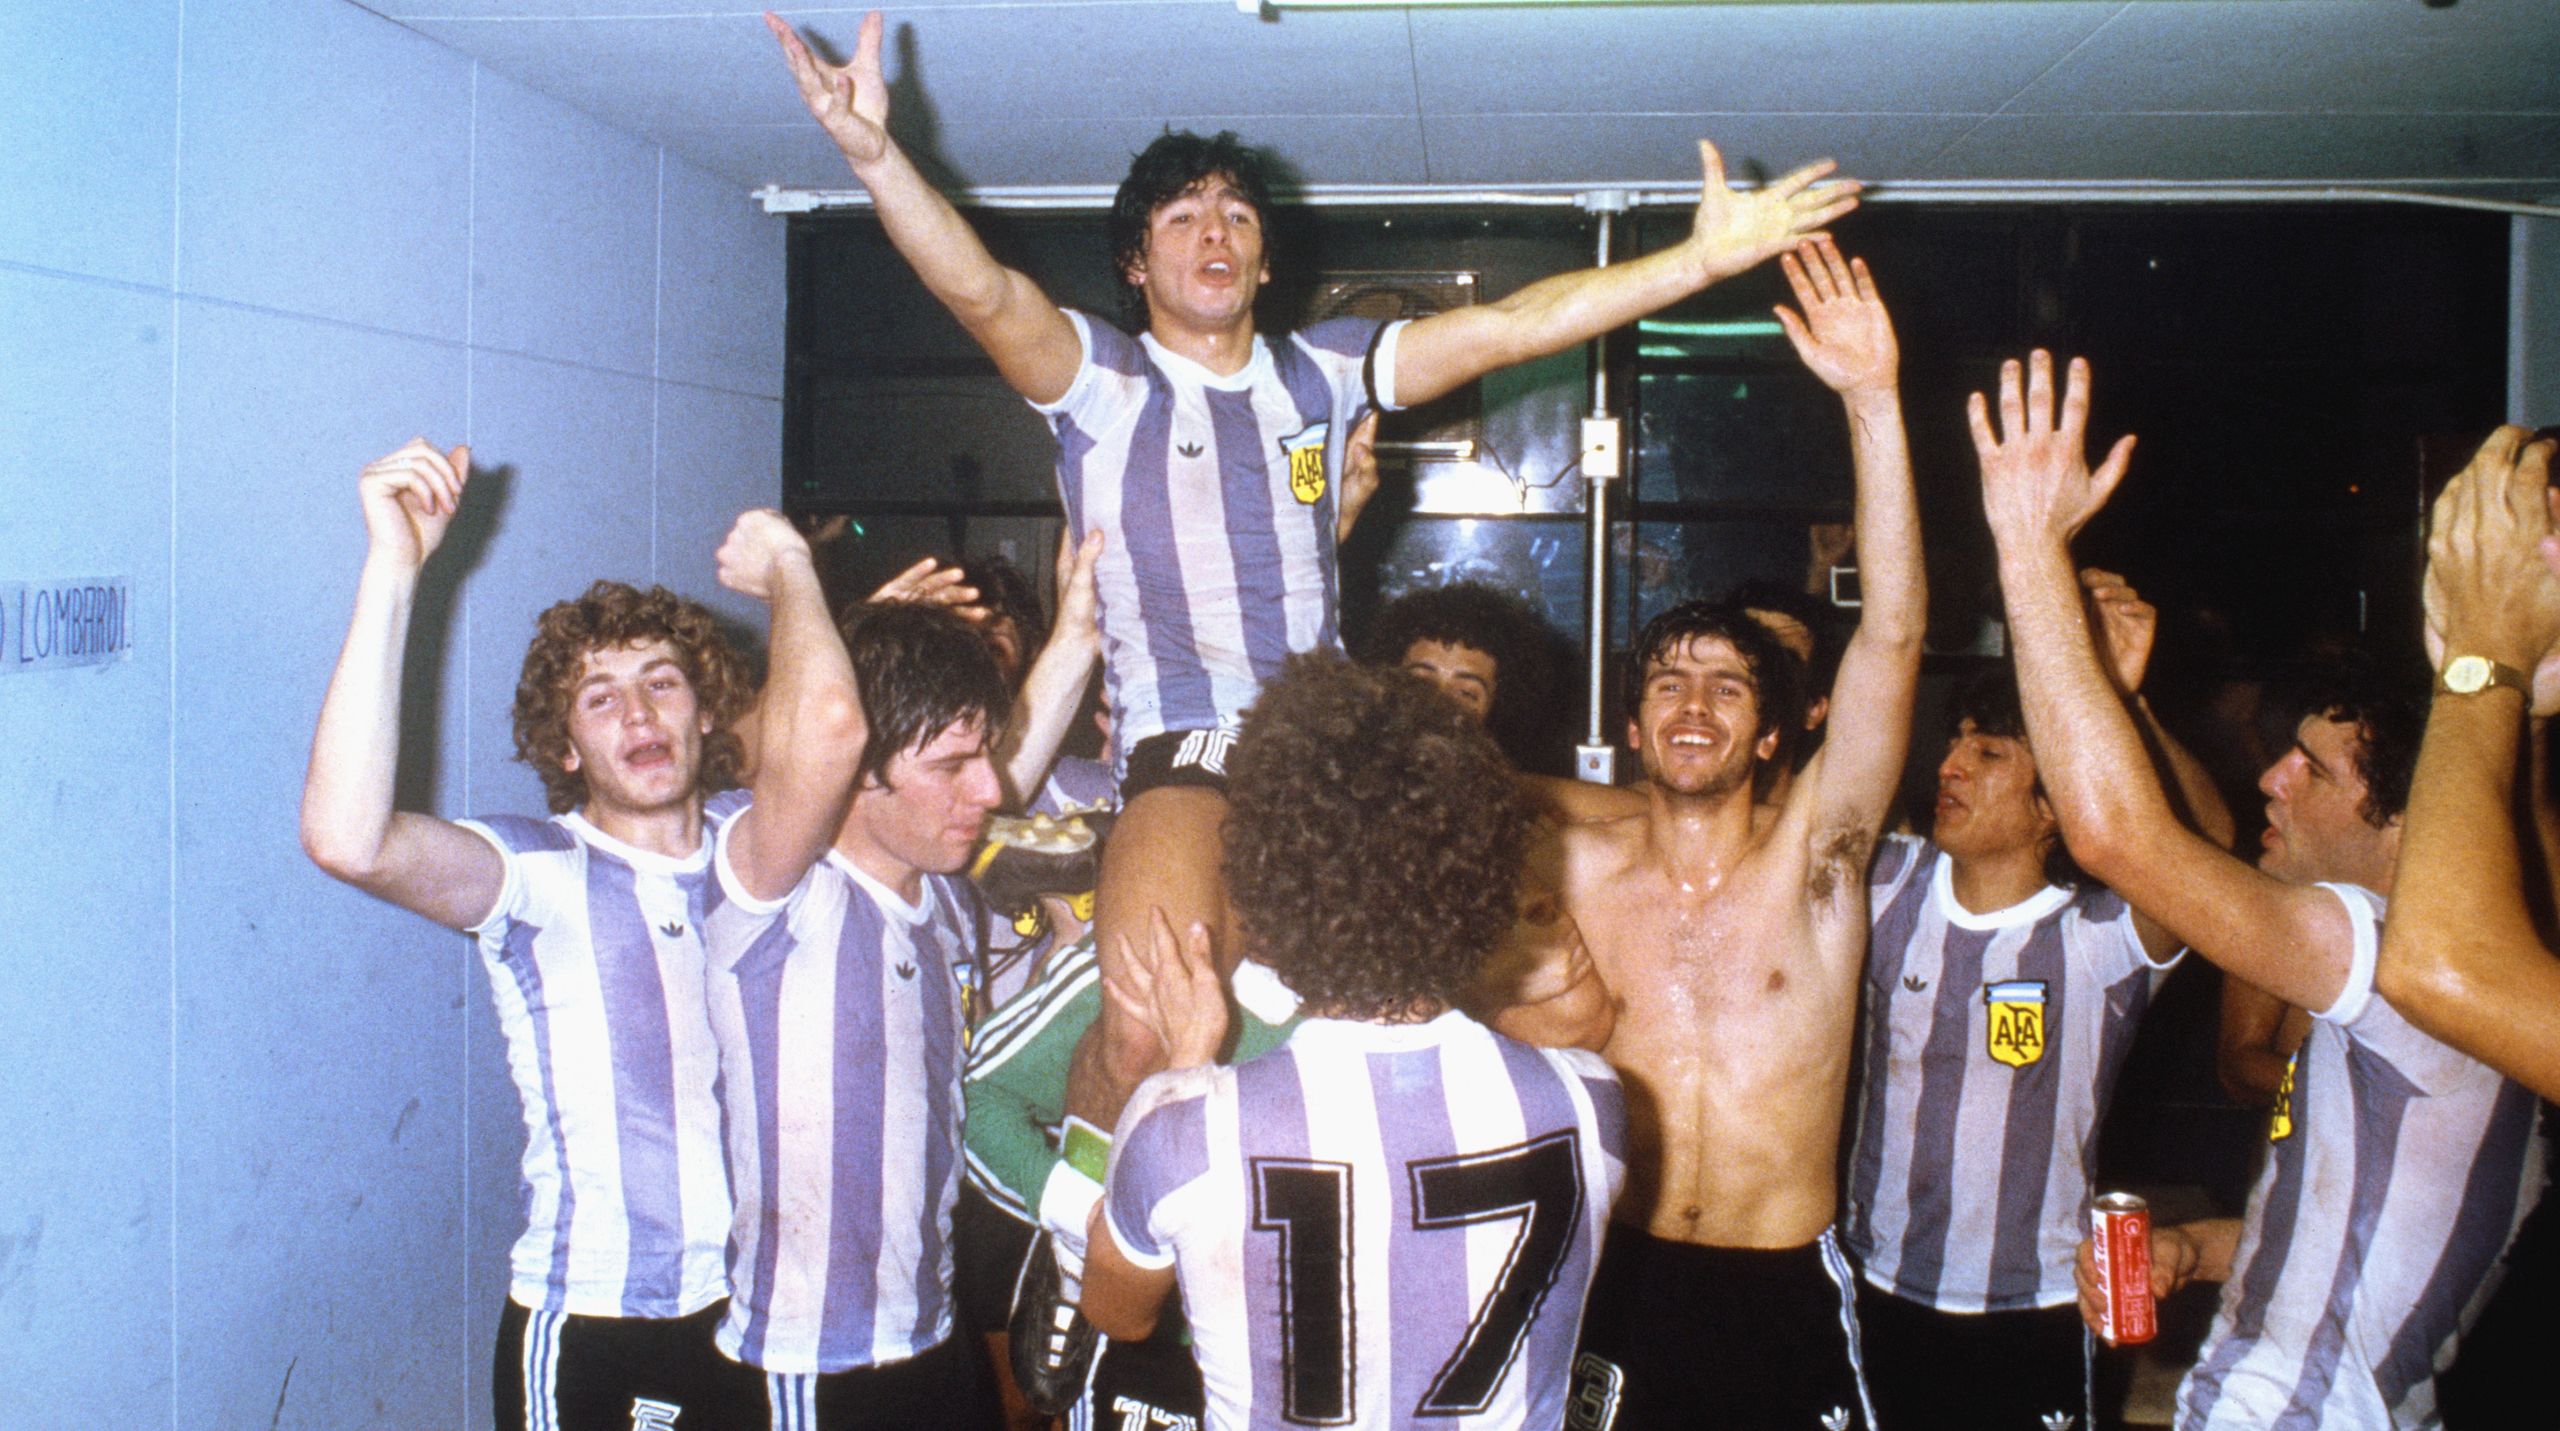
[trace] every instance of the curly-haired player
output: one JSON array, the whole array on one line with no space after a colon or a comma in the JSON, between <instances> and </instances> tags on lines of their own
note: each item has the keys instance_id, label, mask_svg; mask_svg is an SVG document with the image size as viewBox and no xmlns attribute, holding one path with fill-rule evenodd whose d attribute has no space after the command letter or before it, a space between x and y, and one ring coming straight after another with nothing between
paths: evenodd
<instances>
[{"instance_id":1,"label":"curly-haired player","mask_svg":"<svg viewBox=\"0 0 2560 1431\"><path fill-rule=\"evenodd\" d=\"M1492 1031L1451 1007L1512 921L1512 888L1528 820L1497 749L1456 707L1413 678L1317 655L1294 658L1246 718L1232 762L1225 874L1252 957L1300 992L1305 1019L1277 1050L1242 1065L1211 1067L1227 1018L1203 928L1180 943L1160 920L1152 950L1123 961L1139 975L1111 993L1171 1049L1176 1068L1143 1083L1122 1118L1090 1240L1082 1306L1112 1336L1145 1336L1178 1278L1215 1428L1271 1422L1411 1427L1458 1415L1483 1428L1561 1424L1581 1303L1623 1173L1625 1109L1615 1077L1589 1053L1534 1049Z\"/></svg>"},{"instance_id":2,"label":"curly-haired player","mask_svg":"<svg viewBox=\"0 0 2560 1431\"><path fill-rule=\"evenodd\" d=\"M606 1428L632 1425L636 1407L657 1407L666 1424L735 1424L762 1404L756 1381L719 1356L712 1337L729 1295L722 1260L732 1217L714 1088L719 1063L707 1014L703 934L713 837L732 806L707 796L735 769L737 744L726 728L750 694L743 666L699 604L607 581L542 613L518 686L514 722L519 754L542 778L552 819L499 816L457 823L393 807L403 656L420 573L443 539L468 483L470 453L415 441L367 466L358 484L369 540L350 629L318 721L302 807L302 842L324 871L401 907L477 937L530 1129L522 1166L528 1225L515 1246L492 1383L498 1427ZM724 582L747 570L776 613L773 691L788 692L797 680L790 630L827 619L805 544L777 512L745 513L720 553Z\"/></svg>"}]
</instances>

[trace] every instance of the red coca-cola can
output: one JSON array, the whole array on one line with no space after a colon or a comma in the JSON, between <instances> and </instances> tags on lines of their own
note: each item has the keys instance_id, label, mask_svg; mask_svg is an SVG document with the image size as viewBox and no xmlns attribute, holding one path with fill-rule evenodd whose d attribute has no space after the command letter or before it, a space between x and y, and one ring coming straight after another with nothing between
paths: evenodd
<instances>
[{"instance_id":1,"label":"red coca-cola can","mask_svg":"<svg viewBox=\"0 0 2560 1431\"><path fill-rule=\"evenodd\" d=\"M2155 1304L2151 1289L2150 1217L2146 1201L2135 1195L2117 1193L2099 1196L2091 1203L2090 1220L2097 1280L2101 1298L2100 1336L2111 1345L2123 1346L2149 1342L2156 1334Z\"/></svg>"}]
</instances>

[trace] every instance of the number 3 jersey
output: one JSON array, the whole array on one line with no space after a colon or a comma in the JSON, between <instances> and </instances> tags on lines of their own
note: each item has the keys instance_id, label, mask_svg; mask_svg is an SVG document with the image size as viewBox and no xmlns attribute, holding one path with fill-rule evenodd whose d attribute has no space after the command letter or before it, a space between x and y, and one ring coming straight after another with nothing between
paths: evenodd
<instances>
[{"instance_id":1,"label":"number 3 jersey","mask_svg":"<svg viewBox=\"0 0 2560 1431\"><path fill-rule=\"evenodd\" d=\"M1355 1424L1366 1427L1553 1428L1562 1424L1581 1312L1612 1205L1624 1182L1625 1103L1614 1072L1588 1052L1530 1048L1452 1011L1424 1024L1392 1025L1311 1018L1270 1054L1241 1065L1164 1073L1143 1084L1120 1121L1105 1196L1106 1221L1121 1251L1139 1267L1175 1267L1216 1429Z\"/></svg>"}]
</instances>

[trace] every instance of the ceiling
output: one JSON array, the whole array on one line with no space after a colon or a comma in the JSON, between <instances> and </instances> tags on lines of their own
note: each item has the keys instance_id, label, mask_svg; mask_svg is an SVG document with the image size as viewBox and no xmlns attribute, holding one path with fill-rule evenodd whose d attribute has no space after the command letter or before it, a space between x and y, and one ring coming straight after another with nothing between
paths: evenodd
<instances>
[{"instance_id":1,"label":"ceiling","mask_svg":"<svg viewBox=\"0 0 2560 1431\"><path fill-rule=\"evenodd\" d=\"M1109 185L1161 127L1232 128L1274 150L1312 185L1693 184L1698 136L1716 139L1739 173L1834 155L1847 173L1879 181L2248 181L2410 185L2489 198L2560 196L2560 0L1910 0L1399 9L1241 14L1232 0L916 0L889 15L893 131L946 182L976 187ZM368 7L748 188L848 188L850 174L801 106L755 9L702 0L377 0ZM862 9L793 7L782 12L817 40L849 51Z\"/></svg>"}]
</instances>

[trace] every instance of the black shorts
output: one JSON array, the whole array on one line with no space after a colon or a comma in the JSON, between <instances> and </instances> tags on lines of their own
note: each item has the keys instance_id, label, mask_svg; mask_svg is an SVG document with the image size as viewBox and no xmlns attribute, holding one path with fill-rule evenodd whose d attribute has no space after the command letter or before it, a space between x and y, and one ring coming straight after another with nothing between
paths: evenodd
<instances>
[{"instance_id":1,"label":"black shorts","mask_svg":"<svg viewBox=\"0 0 2560 1431\"><path fill-rule=\"evenodd\" d=\"M493 1375L493 1399L497 1431L690 1431L763 1426L761 1375L722 1356L713 1335L729 1304L724 1300L683 1318L609 1318L531 1311L510 1299L502 1310Z\"/></svg>"},{"instance_id":2,"label":"black shorts","mask_svg":"<svg viewBox=\"0 0 2560 1431\"><path fill-rule=\"evenodd\" d=\"M1023 1264L1037 1229L1000 1206L964 1178L956 1206L953 1226L954 1288L962 1326L972 1335L983 1336L1006 1332Z\"/></svg>"},{"instance_id":3,"label":"black shorts","mask_svg":"<svg viewBox=\"0 0 2560 1431\"><path fill-rule=\"evenodd\" d=\"M1887 1428L1965 1427L1991 1431L2042 1431L2056 1426L2095 1427L2092 1346L2076 1305L1972 1314L1942 1311L1862 1283L1858 1291L1864 1369L1880 1423Z\"/></svg>"},{"instance_id":4,"label":"black shorts","mask_svg":"<svg viewBox=\"0 0 2560 1431\"><path fill-rule=\"evenodd\" d=\"M1711 1425L1736 1431L1873 1431L1859 1364L1854 1278L1830 1231L1803 1247L1778 1250L1715 1248L1665 1241L1624 1225L1611 1225L1591 1288L1566 1419L1568 1431L1650 1431Z\"/></svg>"},{"instance_id":5,"label":"black shorts","mask_svg":"<svg viewBox=\"0 0 2560 1431\"><path fill-rule=\"evenodd\" d=\"M1169 1306L1151 1336L1141 1341L1104 1341L1085 1395L1069 1419L1070 1431L1200 1431L1206 1415L1205 1387L1189 1341L1184 1320Z\"/></svg>"},{"instance_id":6,"label":"black shorts","mask_svg":"<svg viewBox=\"0 0 2560 1431\"><path fill-rule=\"evenodd\" d=\"M1237 732L1231 725L1199 730L1163 732L1140 741L1129 750L1121 791L1124 809L1146 791L1159 787L1182 786L1210 789L1224 794L1227 784L1226 766Z\"/></svg>"},{"instance_id":7,"label":"black shorts","mask_svg":"<svg viewBox=\"0 0 2560 1431\"><path fill-rule=\"evenodd\" d=\"M1002 1416L983 1349L972 1336L957 1333L912 1359L818 1374L759 1373L765 1400L752 1424L754 1431L910 1431L928 1427L943 1431L1001 1431Z\"/></svg>"}]
</instances>

